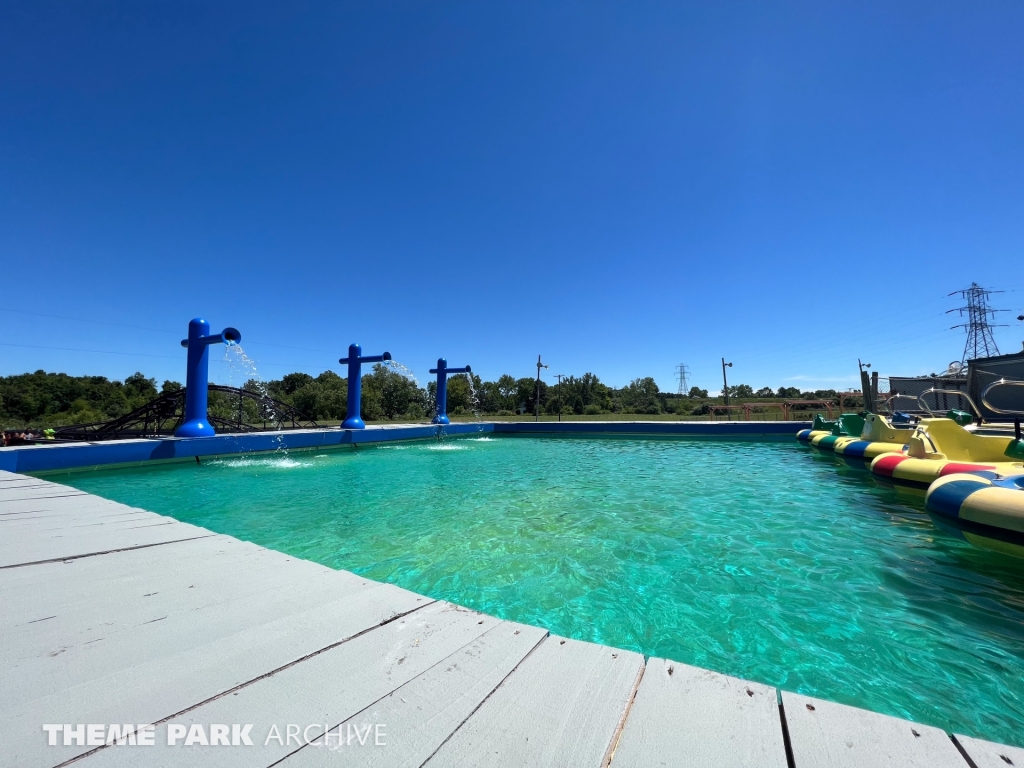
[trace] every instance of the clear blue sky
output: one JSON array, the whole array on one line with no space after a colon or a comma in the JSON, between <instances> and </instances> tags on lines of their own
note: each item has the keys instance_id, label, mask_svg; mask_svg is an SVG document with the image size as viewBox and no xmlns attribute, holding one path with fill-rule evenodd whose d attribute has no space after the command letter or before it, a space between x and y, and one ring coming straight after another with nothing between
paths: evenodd
<instances>
[{"instance_id":1,"label":"clear blue sky","mask_svg":"<svg viewBox=\"0 0 1024 768\"><path fill-rule=\"evenodd\" d=\"M158 378L184 379L184 352L178 344L192 316L239 328L264 377L334 368L352 340L371 353L387 349L421 376L441 354L484 375L531 375L539 352L558 374L593 372L614 386L645 375L674 392L673 367L685 361L697 385L718 388L721 355L734 362L730 383L813 388L853 385L859 356L886 375L931 372L960 357L963 340L944 294L975 282L1009 291L994 302L1009 309L996 336L1003 352L1021 349L1024 303L1024 2L929 2L317 3L121 2L49 3L33 0L0 6L0 375L41 369L122 377L137 370Z\"/></svg>"}]
</instances>

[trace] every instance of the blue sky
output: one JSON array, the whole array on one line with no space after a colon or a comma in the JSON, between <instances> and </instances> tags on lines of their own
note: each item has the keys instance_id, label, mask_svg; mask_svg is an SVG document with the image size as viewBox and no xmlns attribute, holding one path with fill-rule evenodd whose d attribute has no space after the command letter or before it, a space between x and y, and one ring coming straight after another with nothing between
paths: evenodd
<instances>
[{"instance_id":1,"label":"blue sky","mask_svg":"<svg viewBox=\"0 0 1024 768\"><path fill-rule=\"evenodd\" d=\"M673 368L685 361L699 386L718 387L721 355L734 362L730 383L811 388L854 386L858 356L886 375L934 372L960 356L964 340L945 294L974 282L1008 291L993 300L1006 309L996 336L1003 352L1021 349L1024 305L1024 4L1019 2L707 3L160 3L131 1L82 3L6 2L0 11L0 375L43 369L120 378L137 370L159 379L184 377L184 352L178 344L193 316L237 327L264 377L334 368L352 340L369 352L389 350L424 379L438 355L492 378L504 372L527 377L541 352L552 374L594 372L613 386L647 375L674 392Z\"/></svg>"}]
</instances>

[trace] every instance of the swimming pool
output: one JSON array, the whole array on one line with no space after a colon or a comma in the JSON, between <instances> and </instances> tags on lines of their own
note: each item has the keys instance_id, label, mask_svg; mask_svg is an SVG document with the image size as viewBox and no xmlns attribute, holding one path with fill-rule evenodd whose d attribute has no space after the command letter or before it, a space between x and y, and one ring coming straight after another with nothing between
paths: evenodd
<instances>
[{"instance_id":1,"label":"swimming pool","mask_svg":"<svg viewBox=\"0 0 1024 768\"><path fill-rule=\"evenodd\" d=\"M78 488L328 565L569 636L643 652L1005 743L1021 744L1024 731L1024 578L1018 561L975 548L937 529L923 511L923 499L902 496L830 457L789 444L658 439L583 439L480 437L441 442L395 443L344 449L71 474L53 477Z\"/></svg>"}]
</instances>

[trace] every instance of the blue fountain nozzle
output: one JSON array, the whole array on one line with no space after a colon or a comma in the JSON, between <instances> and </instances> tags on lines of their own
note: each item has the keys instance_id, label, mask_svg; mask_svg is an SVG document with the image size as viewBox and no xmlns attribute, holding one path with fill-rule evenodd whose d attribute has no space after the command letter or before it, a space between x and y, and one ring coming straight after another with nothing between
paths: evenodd
<instances>
[{"instance_id":1,"label":"blue fountain nozzle","mask_svg":"<svg viewBox=\"0 0 1024 768\"><path fill-rule=\"evenodd\" d=\"M241 334L237 329L229 327L223 330L220 334L214 335L203 335L197 336L196 341L203 345L210 345L219 343L223 343L227 345L238 345L241 341ZM181 346L185 348L189 348L189 339L182 339Z\"/></svg>"},{"instance_id":2,"label":"blue fountain nozzle","mask_svg":"<svg viewBox=\"0 0 1024 768\"><path fill-rule=\"evenodd\" d=\"M386 351L380 355L373 355L363 356L361 344L349 344L348 357L339 359L339 363L348 366L348 387L346 417L341 426L344 429L363 429L365 425L361 417L361 365L393 360L391 353Z\"/></svg>"},{"instance_id":3,"label":"blue fountain nozzle","mask_svg":"<svg viewBox=\"0 0 1024 768\"><path fill-rule=\"evenodd\" d=\"M181 346L188 349L186 383L186 396L184 420L175 432L177 437L203 437L215 435L215 431L208 421L208 347L214 344L223 343L230 346L240 344L241 334L237 329L228 327L218 334L211 334L209 323L201 318L195 318L189 322L189 337L181 341Z\"/></svg>"},{"instance_id":4,"label":"blue fountain nozzle","mask_svg":"<svg viewBox=\"0 0 1024 768\"><path fill-rule=\"evenodd\" d=\"M430 369L429 373L437 375L437 383L435 394L436 413L432 421L433 424L443 425L451 423L447 414L447 381L449 375L466 373L471 374L472 370L469 365L458 368L449 368L445 358L438 358L436 368Z\"/></svg>"}]
</instances>

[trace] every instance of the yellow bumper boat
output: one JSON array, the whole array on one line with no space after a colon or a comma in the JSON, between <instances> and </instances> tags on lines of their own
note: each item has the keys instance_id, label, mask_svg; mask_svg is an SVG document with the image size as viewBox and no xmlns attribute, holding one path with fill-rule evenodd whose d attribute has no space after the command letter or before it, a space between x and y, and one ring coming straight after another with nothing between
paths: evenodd
<instances>
[{"instance_id":1,"label":"yellow bumper boat","mask_svg":"<svg viewBox=\"0 0 1024 768\"><path fill-rule=\"evenodd\" d=\"M1005 475L1024 474L1024 442L1012 436L974 434L949 418L922 419L908 440L906 454L894 452L880 454L871 461L871 471L876 475L914 486L927 487L938 478L953 474L986 470Z\"/></svg>"}]
</instances>

